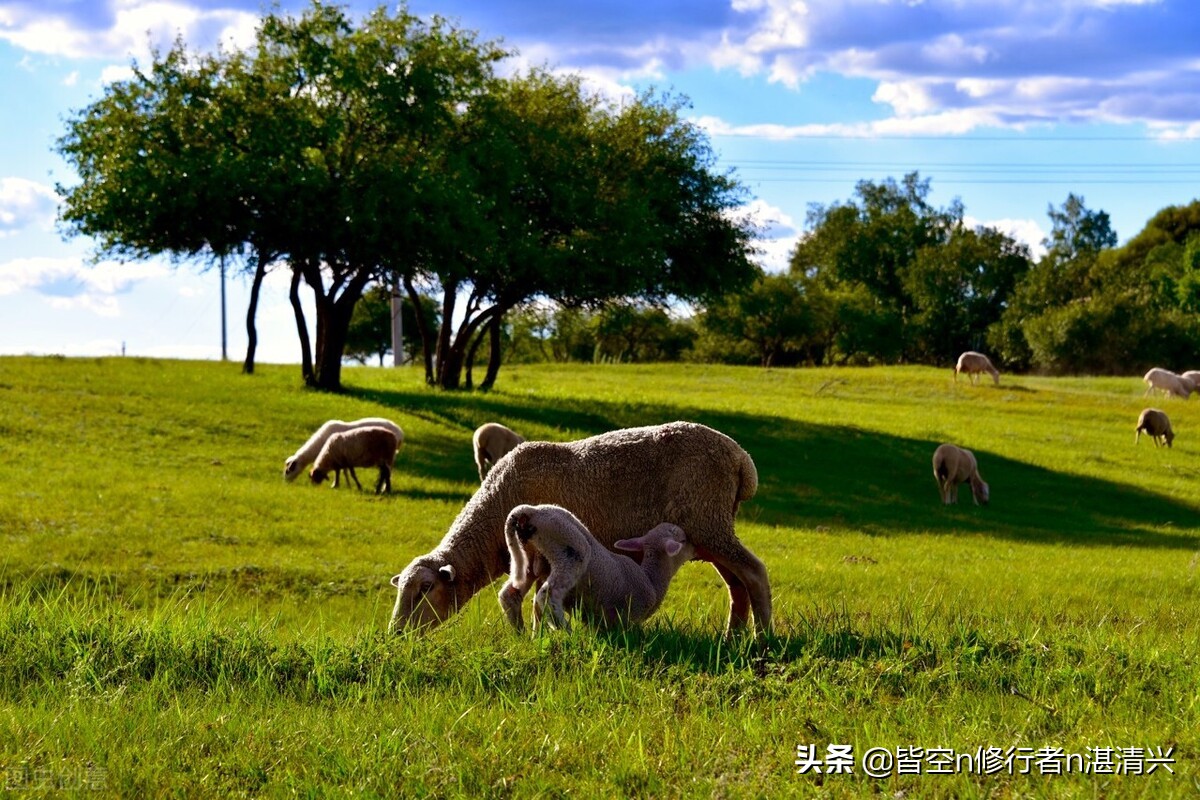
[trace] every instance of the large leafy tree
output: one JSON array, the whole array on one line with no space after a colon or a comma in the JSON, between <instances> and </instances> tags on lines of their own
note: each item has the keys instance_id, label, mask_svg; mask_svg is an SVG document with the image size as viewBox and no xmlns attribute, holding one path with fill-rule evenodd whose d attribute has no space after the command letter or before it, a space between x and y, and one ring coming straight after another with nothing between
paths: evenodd
<instances>
[{"instance_id":1,"label":"large leafy tree","mask_svg":"<svg viewBox=\"0 0 1200 800\"><path fill-rule=\"evenodd\" d=\"M549 299L568 307L600 307L612 301L662 302L672 298L703 299L746 284L754 273L749 257L750 226L733 215L743 196L735 181L714 169L715 158L703 133L682 117L679 101L645 94L618 107L586 92L577 77L561 77L537 70L511 78L476 100L461 118L454 142L440 165L457 189L444 218L453 221L451 235L430 235L423 240L420 279L440 286L443 298L442 326L436 343L425 348L428 381L448 389L461 385L463 367L487 336L489 363L481 388L492 386L500 367L502 321L511 310L534 299Z\"/></svg>"},{"instance_id":2,"label":"large leafy tree","mask_svg":"<svg viewBox=\"0 0 1200 800\"><path fill-rule=\"evenodd\" d=\"M1052 230L1046 241L1047 253L1019 284L1012 304L988 336L1010 361L1053 372L1126 373L1161 364L1181 371L1193 367L1200 352L1200 326L1194 314L1200 307L1200 202L1164 209L1148 222L1146 228L1120 248L1105 212L1089 210L1081 197L1071 194L1060 208L1050 207Z\"/></svg>"},{"instance_id":3,"label":"large leafy tree","mask_svg":"<svg viewBox=\"0 0 1200 800\"><path fill-rule=\"evenodd\" d=\"M302 16L266 15L252 51L192 56L180 41L165 55L155 53L152 66L106 88L104 96L70 120L58 148L80 173L80 185L60 190L65 200L63 218L69 232L94 236L102 253L138 258L163 253L179 258L247 252L256 277L248 319L251 323L262 275L269 264L284 259L293 273L292 290L305 382L324 388L339 389L341 364L353 309L370 280L406 270L419 239L427 233L426 213L444 192L444 176L429 168L466 102L485 90L501 50L436 18L426 23L401 8L392 13L381 7L355 26L343 9L314 3ZM302 283L312 290L316 308L315 337L311 337L298 298Z\"/></svg>"},{"instance_id":4,"label":"large leafy tree","mask_svg":"<svg viewBox=\"0 0 1200 800\"><path fill-rule=\"evenodd\" d=\"M943 363L963 350L980 346L987 330L1002 314L1020 276L1028 269L1028 252L1007 236L990 228L969 228L963 223L964 209L957 200L944 210L929 203L930 181L912 172L899 181L859 182L855 200L812 208L808 218L809 234L801 240L791 258L790 270L808 300L824 310L824 357L836 362L915 361Z\"/></svg>"}]
</instances>

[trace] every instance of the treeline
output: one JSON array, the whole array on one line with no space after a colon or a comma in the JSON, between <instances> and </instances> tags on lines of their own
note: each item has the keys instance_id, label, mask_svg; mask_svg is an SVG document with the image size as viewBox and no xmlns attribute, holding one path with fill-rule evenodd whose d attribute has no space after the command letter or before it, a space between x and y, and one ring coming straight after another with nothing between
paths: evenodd
<instances>
[{"instance_id":1,"label":"treeline","mask_svg":"<svg viewBox=\"0 0 1200 800\"><path fill-rule=\"evenodd\" d=\"M1128 374L1157 364L1190 369L1200 358L1200 201L1160 211L1140 233L1119 248L1107 213L1088 209L1082 198L1071 193L1061 207L1048 209L1051 226L1042 257L1033 259L1027 246L992 228L967 226L960 202L940 210L929 203L930 181L912 173L900 181L860 182L852 200L812 208L786 274L760 273L749 287L687 311L642 303L609 305L596 311L539 304L518 308L503 331L502 344L509 361L636 361L690 360L770 366L919 363L948 365L965 349L986 350L1008 370L1057 373Z\"/></svg>"}]
</instances>

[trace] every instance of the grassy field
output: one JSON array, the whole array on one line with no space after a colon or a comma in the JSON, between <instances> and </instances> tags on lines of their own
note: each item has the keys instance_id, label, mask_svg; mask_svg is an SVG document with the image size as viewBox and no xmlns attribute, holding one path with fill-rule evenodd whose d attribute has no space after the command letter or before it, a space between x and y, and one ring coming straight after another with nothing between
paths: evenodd
<instances>
[{"instance_id":1,"label":"grassy field","mask_svg":"<svg viewBox=\"0 0 1200 800\"><path fill-rule=\"evenodd\" d=\"M267 367L243 377L234 365L125 359L2 358L0 372L0 776L11 796L246 797L1194 797L1200 788L1200 403L1144 398L1138 378L1062 379L1005 376L1000 387L952 382L950 368L763 370L681 365L508 367L491 395L448 394L425 388L416 370L347 369L345 396L300 389L296 367ZM738 534L767 564L775 595L776 635L766 642L722 638L728 594L711 567L685 565L659 614L641 629L519 636L507 629L492 589L479 594L455 620L429 635L386 635L394 594L388 578L437 542L477 484L469 443L474 426L496 419L533 438L561 440L678 418L706 423L736 438L757 461L761 488L739 517ZM388 415L407 432L389 497L281 481L282 462L324 419ZM972 447L991 486L991 506L940 506L929 459L941 440ZM1133 441L1137 413L1151 403L1169 411L1178 437L1172 450ZM810 749L822 772L798 772L798 747ZM853 748L853 774L837 772L844 747Z\"/></svg>"}]
</instances>

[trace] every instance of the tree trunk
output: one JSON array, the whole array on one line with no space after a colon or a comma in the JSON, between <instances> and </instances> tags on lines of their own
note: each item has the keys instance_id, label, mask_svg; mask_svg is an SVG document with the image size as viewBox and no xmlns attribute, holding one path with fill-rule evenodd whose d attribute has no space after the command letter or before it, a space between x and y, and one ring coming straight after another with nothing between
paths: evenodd
<instances>
[{"instance_id":1,"label":"tree trunk","mask_svg":"<svg viewBox=\"0 0 1200 800\"><path fill-rule=\"evenodd\" d=\"M474 388L473 379L473 367L478 349L486 333L486 330L479 330L475 336L467 353L465 365L466 374L465 381L466 387L469 391Z\"/></svg>"},{"instance_id":2,"label":"tree trunk","mask_svg":"<svg viewBox=\"0 0 1200 800\"><path fill-rule=\"evenodd\" d=\"M302 277L302 271L294 266L289 294L295 317L302 355L302 378L306 386L315 386L316 381L313 366L312 351L305 318L299 295L299 284Z\"/></svg>"},{"instance_id":3,"label":"tree trunk","mask_svg":"<svg viewBox=\"0 0 1200 800\"><path fill-rule=\"evenodd\" d=\"M444 286L443 310L435 360L436 385L450 389L458 388L462 366L462 358L461 347L456 357L452 352L451 335L458 283L453 282Z\"/></svg>"},{"instance_id":4,"label":"tree trunk","mask_svg":"<svg viewBox=\"0 0 1200 800\"><path fill-rule=\"evenodd\" d=\"M242 370L244 374L253 374L255 365L255 356L257 344L257 337L255 321L257 307L261 288L266 272L266 260L261 253L255 252L252 257L256 259L256 267L251 289L249 304L246 319L247 341L247 351Z\"/></svg>"},{"instance_id":5,"label":"tree trunk","mask_svg":"<svg viewBox=\"0 0 1200 800\"><path fill-rule=\"evenodd\" d=\"M501 362L501 326L503 318L501 314L496 314L488 325L490 340L490 351L488 367L483 383L479 387L481 391L488 391L493 387L497 377Z\"/></svg>"},{"instance_id":6,"label":"tree trunk","mask_svg":"<svg viewBox=\"0 0 1200 800\"><path fill-rule=\"evenodd\" d=\"M434 385L433 354L433 344L430 340L427 332L428 328L420 298L409 276L404 276L403 281L405 289L412 304L422 345L422 351L425 370L425 380L428 385Z\"/></svg>"},{"instance_id":7,"label":"tree trunk","mask_svg":"<svg viewBox=\"0 0 1200 800\"><path fill-rule=\"evenodd\" d=\"M316 387L325 391L338 392L342 391L340 376L346 343L353 310L370 278L370 270L360 269L350 270L353 275L346 284L337 298L333 297L334 288L325 292L318 269L306 271L306 280L313 289L317 306Z\"/></svg>"}]
</instances>

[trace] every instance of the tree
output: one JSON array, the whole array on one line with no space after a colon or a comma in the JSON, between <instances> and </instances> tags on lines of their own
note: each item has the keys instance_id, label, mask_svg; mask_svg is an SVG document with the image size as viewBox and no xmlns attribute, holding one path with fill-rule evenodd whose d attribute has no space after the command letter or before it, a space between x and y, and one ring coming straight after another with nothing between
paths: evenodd
<instances>
[{"instance_id":1,"label":"tree","mask_svg":"<svg viewBox=\"0 0 1200 800\"><path fill-rule=\"evenodd\" d=\"M732 294L710 305L702 316L702 327L722 341L733 343L725 352L737 353L737 343L747 343L758 364L765 367L795 363L806 354L812 358L817 311L794 279L784 275L760 273L753 284L744 291ZM710 345L706 348L710 355L716 355L720 346Z\"/></svg>"},{"instance_id":2,"label":"tree","mask_svg":"<svg viewBox=\"0 0 1200 800\"><path fill-rule=\"evenodd\" d=\"M559 77L537 70L512 78L472 104L461 120L441 167L459 192L453 229L423 239L420 277L443 291L442 327L435 345L426 345L427 380L446 389L460 386L463 366L487 336L490 363L480 389L492 386L500 365L501 326L507 312L534 299L550 300L571 308L597 308L608 302L638 299L651 303L714 296L747 282L753 274L748 255L751 230L730 214L740 203L741 189L731 178L713 172L715 159L701 130L681 117L679 101L645 95L618 108L584 92L578 77Z\"/></svg>"},{"instance_id":3,"label":"tree","mask_svg":"<svg viewBox=\"0 0 1200 800\"><path fill-rule=\"evenodd\" d=\"M77 169L82 183L60 191L65 200L62 218L70 233L96 236L99 252L139 258L165 253L177 258L249 252L255 280L248 320L252 320L262 276L269 264L285 258L293 274L291 293L302 351L302 374L309 385L339 389L341 363L353 308L371 279L414 270L410 255L426 232L427 199L445 194L444 176L429 168L464 105L485 89L502 51L435 18L427 24L400 7L393 15L381 7L355 26L342 9L314 2L300 18L271 13L262 19L252 51L193 56L180 41L165 56L154 52L152 68L106 87L104 96L70 120L58 149ZM310 338L298 294L301 281L313 291L316 308L315 341Z\"/></svg>"},{"instance_id":4,"label":"tree","mask_svg":"<svg viewBox=\"0 0 1200 800\"><path fill-rule=\"evenodd\" d=\"M812 207L807 223L811 230L792 253L790 272L807 298L826 310L814 336L823 340L824 357L834 362L913 361L944 363L963 350L978 347L1005 308L1017 282L1030 265L1027 250L1002 233L986 228L969 229L963 222L964 209L957 200L944 210L929 204L930 181L912 172L899 182L889 179L881 183L862 181L856 187L857 201Z\"/></svg>"}]
</instances>

